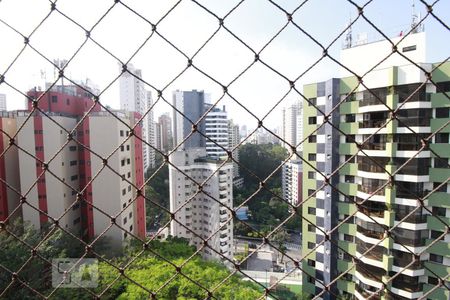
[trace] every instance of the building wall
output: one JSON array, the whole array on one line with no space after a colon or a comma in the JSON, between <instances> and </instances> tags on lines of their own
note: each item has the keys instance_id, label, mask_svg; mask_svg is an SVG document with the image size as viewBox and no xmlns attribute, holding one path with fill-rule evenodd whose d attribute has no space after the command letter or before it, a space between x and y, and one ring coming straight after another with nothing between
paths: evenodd
<instances>
[{"instance_id":1,"label":"building wall","mask_svg":"<svg viewBox=\"0 0 450 300\"><path fill-rule=\"evenodd\" d=\"M282 185L283 199L288 202L294 205L298 205L302 198L303 197L302 192L302 160L293 160L284 164L282 168Z\"/></svg>"},{"instance_id":2,"label":"building wall","mask_svg":"<svg viewBox=\"0 0 450 300\"><path fill-rule=\"evenodd\" d=\"M71 161L78 162L78 149L75 142L69 142L67 146L63 147L67 140L67 135L59 126L47 118L40 115L35 115L30 118L19 132L17 138L18 146L42 161L49 162L49 169L53 174L46 172L41 176L43 170L40 162L23 151L19 151L19 169L21 188L21 193L25 195L31 187L31 190L27 196L27 203L22 206L23 217L24 221L28 221L38 229L42 228L49 220L48 216L56 219L61 217L65 210L70 207L76 198L71 188L78 189L78 171L75 166L70 167ZM80 209L72 209L60 219L60 226L78 234L80 230ZM52 116L53 120L66 129L70 130L76 125L76 119L68 117ZM27 116L19 116L17 120L19 127L26 121ZM43 213L39 213L36 209L40 209Z\"/></svg>"},{"instance_id":3,"label":"building wall","mask_svg":"<svg viewBox=\"0 0 450 300\"><path fill-rule=\"evenodd\" d=\"M225 111L225 107L222 109L218 108L214 108L206 115L205 122L206 147L207 155L213 157L226 157L227 153L226 151L228 148L229 139L227 112ZM205 108L206 110L210 108Z\"/></svg>"},{"instance_id":4,"label":"building wall","mask_svg":"<svg viewBox=\"0 0 450 300\"><path fill-rule=\"evenodd\" d=\"M450 175L448 147L449 143L449 100L441 93L437 93L434 84L426 83L421 89L417 88L424 82L421 73L410 66L393 66L375 71L364 80L368 86L382 90L375 90L386 105L380 103L358 85L355 77L342 78L331 90L338 90L340 99L348 98L332 116L332 122L346 134L331 139L320 137L320 132L305 145L303 157L321 171L321 161L325 159L325 174L331 174L326 168L338 161L340 165L345 164L339 171L339 180L335 185L343 194L330 194L332 201L331 211L325 211L324 226L337 220L338 230L338 260L335 265L331 259L330 270L349 273L337 281L336 288L340 294L352 294L358 299L365 299L369 292L384 288L380 282L387 280L405 267L405 272L387 286L389 296L405 299L417 299L436 286L437 276L446 276L449 265L447 246L450 241L443 233L449 217L449 185L445 183ZM315 226L321 227L317 216L321 215L319 199L329 193L316 190L321 179L310 179L307 173L315 171L305 164L304 197L309 194L314 196L303 207L303 216ZM317 278L317 271L328 266L321 263L322 249L326 251L326 245L309 256L303 265L307 273L313 275L304 277L304 292L317 295L319 285L311 277ZM313 84L304 86L304 95L310 100L326 104L329 95L336 95L328 89L329 82ZM450 64L445 63L433 72L433 80L443 92L450 92ZM308 249L318 241L319 230L304 221L303 226L303 248ZM319 125L322 121L312 107L305 102L305 136L311 134L318 124L307 124L312 116ZM378 121L386 122L389 117L386 106L395 109L401 105L398 115L401 121L393 120L380 130ZM448 291L444 288L437 288L427 299L448 299ZM421 148L421 138L427 138L432 133L436 134L431 140L430 151ZM338 156L326 154L327 149L337 139ZM393 238L384 238L384 231L378 224L393 229ZM421 261L419 265L407 266L413 259L411 252L418 254ZM383 186L389 178L389 174L396 173L394 186L389 185ZM425 246L442 235L443 239L425 251ZM410 130L406 130L405 123L417 134L423 136L414 141ZM424 204L426 208L420 209L416 200L420 197L426 197ZM364 152L359 152L354 141L364 144ZM352 269L352 256L361 258ZM405 212L417 210L413 217L407 217ZM436 65L421 64L425 69L430 70ZM428 192L437 188L442 184L440 188L427 197ZM324 156L320 144L325 140ZM408 165L402 166L409 158L414 158ZM325 85L326 97L322 98L323 85ZM373 272L379 272L377 280L373 278ZM372 133L377 139L367 140ZM439 216L430 216L428 210ZM409 96L417 89L416 96ZM309 208L315 208L308 215ZM323 281L329 280L324 274Z\"/></svg>"},{"instance_id":5,"label":"building wall","mask_svg":"<svg viewBox=\"0 0 450 300\"><path fill-rule=\"evenodd\" d=\"M110 215L116 217L116 223L118 226L113 225L104 236L108 237L112 244L113 248L119 248L127 234L123 229L129 231L131 226L131 232L135 233L136 229L133 225L133 193L131 184L124 180L114 172L126 177L128 181L132 181L133 177L132 172L132 157L131 142L129 139L125 144L108 159L108 164L115 172L108 168L104 168L93 181L92 188L94 211L93 209L94 231L94 235L98 237L111 223ZM111 134L104 137L101 141L91 140L91 150L105 158L124 141L127 135L129 128L112 117L100 116L90 116L89 126L92 136L101 136L105 132L110 132ZM96 156L91 156L91 165L92 173L96 174L102 169L103 163L101 159Z\"/></svg>"},{"instance_id":6,"label":"building wall","mask_svg":"<svg viewBox=\"0 0 450 300\"><path fill-rule=\"evenodd\" d=\"M9 221L21 216L21 207L13 214L15 210L20 204L20 181L18 159L18 150L15 145L9 146L10 142L9 137L13 137L17 129L17 125L15 115L11 113L6 113L0 117L0 129L3 132L0 141L0 152L2 155L0 158L0 177L2 180L0 183L0 220L3 221L9 216Z\"/></svg>"},{"instance_id":7,"label":"building wall","mask_svg":"<svg viewBox=\"0 0 450 300\"><path fill-rule=\"evenodd\" d=\"M228 163L220 167L222 161L215 161L208 159L202 162L194 160L201 157L206 158L205 149L191 149L187 151L178 151L173 153L170 158L171 162L186 174L185 175L172 166L169 167L170 193L170 210L175 213L176 222L171 222L170 231L172 235L189 239L191 244L197 247L202 247L202 239L206 239L212 236L208 243L214 251L209 248L202 250L202 255L207 259L221 260L227 263L222 256L232 259L233 255L233 223L230 210L233 206L232 181L232 164ZM203 191L196 195L198 185L189 178L190 177L198 183L202 182L213 173L214 173L203 187ZM189 230L179 224L185 225Z\"/></svg>"},{"instance_id":8,"label":"building wall","mask_svg":"<svg viewBox=\"0 0 450 300\"><path fill-rule=\"evenodd\" d=\"M192 131L192 125L198 122L205 112L205 92L196 90L188 91L180 91L178 90L173 93L173 104L179 112L175 110L173 112L173 123L174 145L175 147L182 143L180 150L201 147L205 147L205 138L197 132L190 135ZM205 133L205 122L203 118L197 126L198 131ZM188 139L183 142L186 137Z\"/></svg>"},{"instance_id":9,"label":"building wall","mask_svg":"<svg viewBox=\"0 0 450 300\"><path fill-rule=\"evenodd\" d=\"M7 110L6 95L4 94L0 94L0 111L5 111Z\"/></svg>"}]
</instances>

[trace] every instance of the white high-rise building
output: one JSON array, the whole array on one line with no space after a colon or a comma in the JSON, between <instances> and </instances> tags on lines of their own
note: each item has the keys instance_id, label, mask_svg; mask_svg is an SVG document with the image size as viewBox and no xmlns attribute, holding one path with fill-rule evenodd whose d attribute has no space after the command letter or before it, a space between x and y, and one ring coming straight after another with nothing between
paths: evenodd
<instances>
[{"instance_id":1,"label":"white high-rise building","mask_svg":"<svg viewBox=\"0 0 450 300\"><path fill-rule=\"evenodd\" d=\"M123 73L119 79L120 91L120 106L122 110L139 113L141 116L145 114L149 101L151 102L151 95L145 88L144 82L138 78L142 78L142 70L135 68L132 64L128 64L127 67L128 72ZM151 145L154 145L154 134L148 134L149 131L154 132L153 114L150 113L146 115L143 121L143 133L142 135L144 140ZM144 170L154 165L154 150L153 151L153 157L149 156L151 151L149 145L144 145L143 152ZM153 141L149 140L153 135Z\"/></svg>"},{"instance_id":2,"label":"white high-rise building","mask_svg":"<svg viewBox=\"0 0 450 300\"><path fill-rule=\"evenodd\" d=\"M0 111L5 111L7 110L6 101L6 95L4 94L0 94Z\"/></svg>"},{"instance_id":3,"label":"white high-rise building","mask_svg":"<svg viewBox=\"0 0 450 300\"><path fill-rule=\"evenodd\" d=\"M302 195L302 160L291 160L283 165L282 170L282 191L283 199L292 204L297 205L301 201Z\"/></svg>"},{"instance_id":4,"label":"white high-rise building","mask_svg":"<svg viewBox=\"0 0 450 300\"><path fill-rule=\"evenodd\" d=\"M175 221L171 222L170 229L171 235L188 239L191 244L199 248L203 246L203 240L208 239L208 246L201 251L204 258L226 261L222 256L233 259L233 222L231 212L233 205L233 187L232 183L233 169L232 163L227 163L222 166L223 161L206 156L205 148L192 148L185 151L175 151L170 157L169 175L170 187L170 210L175 213ZM201 192L197 193L199 190L198 185L212 174L212 176L203 186Z\"/></svg>"},{"instance_id":5,"label":"white high-rise building","mask_svg":"<svg viewBox=\"0 0 450 300\"><path fill-rule=\"evenodd\" d=\"M237 146L240 142L240 140L239 125L233 123L233 120L229 120L228 123L228 147L230 150ZM235 162L233 160L233 178L238 178L239 176L239 165ZM232 151L232 155L234 160L239 161L239 153L238 149L234 149L236 150Z\"/></svg>"},{"instance_id":6,"label":"white high-rise building","mask_svg":"<svg viewBox=\"0 0 450 300\"><path fill-rule=\"evenodd\" d=\"M154 112L152 108L153 104L152 95L150 91L146 91L146 112L149 111L145 119L144 125L147 131L147 137L146 141L150 144L146 145L148 158L148 168L155 168L155 158L156 150L155 152L156 144L155 127L154 116Z\"/></svg>"},{"instance_id":7,"label":"white high-rise building","mask_svg":"<svg viewBox=\"0 0 450 300\"><path fill-rule=\"evenodd\" d=\"M301 101L298 105L296 120L296 140L297 150L298 152L302 152L303 150L303 143L304 145L303 138L303 109Z\"/></svg>"},{"instance_id":8,"label":"white high-rise building","mask_svg":"<svg viewBox=\"0 0 450 300\"><path fill-rule=\"evenodd\" d=\"M282 114L282 131L281 133L284 140L283 146L289 150L292 146L297 145L301 142L303 138L302 129L303 125L302 118L302 108L301 103L297 102L290 105L283 109ZM300 145L297 149L297 151L301 151L303 147Z\"/></svg>"},{"instance_id":9,"label":"white high-rise building","mask_svg":"<svg viewBox=\"0 0 450 300\"><path fill-rule=\"evenodd\" d=\"M205 120L205 134L207 138L206 141L206 151L208 156L215 157L226 157L227 155L226 150L229 148L228 125L227 113L224 105L223 109L215 107L206 115ZM211 107L211 104L205 104L205 111Z\"/></svg>"}]
</instances>

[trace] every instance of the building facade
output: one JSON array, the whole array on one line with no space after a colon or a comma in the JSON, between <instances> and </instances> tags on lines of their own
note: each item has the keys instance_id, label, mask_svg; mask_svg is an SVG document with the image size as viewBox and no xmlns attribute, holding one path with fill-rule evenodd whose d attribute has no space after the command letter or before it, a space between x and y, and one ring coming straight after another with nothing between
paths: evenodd
<instances>
[{"instance_id":1,"label":"building facade","mask_svg":"<svg viewBox=\"0 0 450 300\"><path fill-rule=\"evenodd\" d=\"M240 143L240 134L239 125L235 124L234 124L233 120L229 120L228 123L228 149L232 150L233 149ZM234 149L232 152L233 159L238 162L234 162L233 163L233 178L236 179L240 177L239 170L239 163L238 165L239 159L239 148Z\"/></svg>"},{"instance_id":2,"label":"building facade","mask_svg":"<svg viewBox=\"0 0 450 300\"><path fill-rule=\"evenodd\" d=\"M303 139L303 133L302 129L303 125L302 116L302 105L300 102L296 102L282 109L282 129L281 136L284 140L283 145L286 149L290 150L292 146L297 146ZM300 144L297 148L297 151L301 151L304 145Z\"/></svg>"},{"instance_id":3,"label":"building facade","mask_svg":"<svg viewBox=\"0 0 450 300\"><path fill-rule=\"evenodd\" d=\"M17 147L14 144L10 146L10 137L14 136L17 130L17 114L13 112L8 112L2 111L0 114L0 129L2 132L0 140L0 153L4 153L0 158L0 221L6 220L6 218L13 219L21 216L21 210L16 211L20 204L20 195L18 195L16 191L20 191L19 163Z\"/></svg>"},{"instance_id":4,"label":"building facade","mask_svg":"<svg viewBox=\"0 0 450 300\"><path fill-rule=\"evenodd\" d=\"M193 124L195 124L201 119L205 112L205 95L204 91L199 91L195 90L189 91L183 91L177 90L173 92L173 105L176 109L173 110L172 125L173 141L174 147L181 145L177 150L185 150L185 149L206 147L206 142L205 137L198 133L198 131L205 133L205 121L203 118L197 125L197 131L193 132Z\"/></svg>"},{"instance_id":5,"label":"building facade","mask_svg":"<svg viewBox=\"0 0 450 300\"><path fill-rule=\"evenodd\" d=\"M118 112L110 113L102 111L99 105L94 103L89 93L76 86L55 86L49 92L33 91L28 92L29 99L40 99L38 105L49 117L37 111L32 112L30 100L28 111L18 111L2 117L1 122L2 126L15 133L16 128L21 127L15 142L22 150L12 146L7 156L12 160L0 164L0 171L5 172L6 182L26 196L26 203L20 206L20 217L31 224L37 229L42 229L51 224L51 218L58 219L61 227L89 240L101 234L108 238L113 248L119 248L129 233L145 239L145 202L132 185L139 187L143 185L143 169L142 146L142 126L136 126L132 137L125 142L130 130L140 118L138 113ZM17 200L7 186L3 183L0 197L3 219L6 211L16 207ZM106 233L102 234L111 222L99 209L116 218L116 225L112 226ZM97 156L108 157L108 164L115 172L108 168L103 168L103 159ZM48 171L43 170L44 162L48 165ZM74 132L69 141L67 132ZM83 114L94 107L87 116ZM124 235L124 230L130 231ZM93 179L102 168L103 170Z\"/></svg>"},{"instance_id":6,"label":"building facade","mask_svg":"<svg viewBox=\"0 0 450 300\"><path fill-rule=\"evenodd\" d=\"M282 195L284 200L294 205L298 205L302 198L302 160L291 160L283 165L282 170Z\"/></svg>"},{"instance_id":7,"label":"building facade","mask_svg":"<svg viewBox=\"0 0 450 300\"><path fill-rule=\"evenodd\" d=\"M6 95L4 94L0 94L0 111L5 111L7 110L6 99Z\"/></svg>"},{"instance_id":8,"label":"building facade","mask_svg":"<svg viewBox=\"0 0 450 300\"><path fill-rule=\"evenodd\" d=\"M138 113L142 116L146 115L143 119L143 138L147 144L144 144L143 150L144 166L144 171L155 166L155 152L154 148L155 144L153 110L149 110L153 104L151 92L146 90L144 82L141 80L142 76L142 70L136 68L131 64L127 64L127 71L122 74L119 79L120 99L120 108L125 111ZM147 110L151 111L146 114Z\"/></svg>"},{"instance_id":9,"label":"building facade","mask_svg":"<svg viewBox=\"0 0 450 300\"><path fill-rule=\"evenodd\" d=\"M202 255L207 259L220 260L227 263L223 256L233 260L233 221L231 211L233 207L232 163L227 163L222 166L223 161L208 157L204 148L198 148L185 151L176 151L170 157L169 175L170 189L170 209L175 215L175 221L171 221L170 231L173 236L182 237L188 239L190 243L198 248L203 245L202 239L208 239L208 247L202 250ZM198 185L204 182L212 173L213 175L203 186L202 191L198 193Z\"/></svg>"},{"instance_id":10,"label":"building facade","mask_svg":"<svg viewBox=\"0 0 450 300\"><path fill-rule=\"evenodd\" d=\"M173 147L172 144L173 139L172 134L172 130L171 126L172 120L169 115L170 114L166 113L158 117L158 122L156 126L156 135L155 133L157 144L156 148L160 151L164 152L165 153L169 152Z\"/></svg>"},{"instance_id":11,"label":"building facade","mask_svg":"<svg viewBox=\"0 0 450 300\"><path fill-rule=\"evenodd\" d=\"M424 64L425 42L424 33L417 33L405 38L397 48L432 76L434 84L427 80L427 74L396 54L362 79L370 91L360 84L354 75L304 86L304 94L308 101L304 100L304 135L308 137L302 157L314 167L304 164L303 195L303 249L314 249L318 243L326 241L304 260L303 291L314 296L324 290L323 286L335 282L328 288L334 293L323 293L322 299L335 299L333 294L347 295L357 299L366 299L373 294L372 299L449 299L449 293L445 283L428 294L439 283L439 279L447 276L450 263L450 235L445 233L450 223L449 150L449 98L442 93L450 93L450 63L436 64ZM343 64L360 72L370 68L371 58L367 62L361 58L376 56L389 51L386 40L343 50ZM310 102L315 104L326 114L330 114L328 124ZM325 233L339 225L325 240ZM325 181L324 174L330 185L320 189ZM344 101L337 110L331 111L340 101ZM427 139L430 148L421 146ZM389 110L397 110L395 119ZM332 128L331 124L340 129L342 133ZM336 276L346 274L334 282Z\"/></svg>"},{"instance_id":12,"label":"building facade","mask_svg":"<svg viewBox=\"0 0 450 300\"><path fill-rule=\"evenodd\" d=\"M216 107L212 108L210 112L208 112L205 118L206 151L208 156L218 158L223 157L227 157L227 152L229 145L229 139L228 124L227 113L224 105L223 109ZM208 111L212 105L210 104L205 104L205 111Z\"/></svg>"}]
</instances>

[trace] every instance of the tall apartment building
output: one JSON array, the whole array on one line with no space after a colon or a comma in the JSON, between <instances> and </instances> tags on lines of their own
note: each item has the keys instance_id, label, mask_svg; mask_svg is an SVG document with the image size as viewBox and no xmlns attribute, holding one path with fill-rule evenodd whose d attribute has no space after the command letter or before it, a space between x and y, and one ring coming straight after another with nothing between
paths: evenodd
<instances>
[{"instance_id":1,"label":"tall apartment building","mask_svg":"<svg viewBox=\"0 0 450 300\"><path fill-rule=\"evenodd\" d=\"M240 138L239 125L235 124L234 124L233 120L229 120L228 123L228 149L232 149L237 146L240 142ZM233 178L237 178L240 176L239 173L239 165L235 162L233 162ZM239 151L237 147L232 153L233 159L239 162Z\"/></svg>"},{"instance_id":2,"label":"tall apartment building","mask_svg":"<svg viewBox=\"0 0 450 300\"><path fill-rule=\"evenodd\" d=\"M193 129L193 124L198 122L205 112L205 95L204 91L199 91L195 90L189 91L183 91L177 90L173 92L173 105L177 110L173 109L172 125L173 141L175 147L182 144L178 150L182 150L186 149L204 147L206 146L205 138L197 132L195 132L190 135ZM197 131L204 133L205 131L205 120L203 119L197 126Z\"/></svg>"},{"instance_id":3,"label":"tall apartment building","mask_svg":"<svg viewBox=\"0 0 450 300\"><path fill-rule=\"evenodd\" d=\"M40 112L31 112L31 101L28 111L20 111L2 118L2 124L7 124L12 133L22 125L15 142L24 151L13 148L10 154L11 158L6 167L6 174L14 174L15 178L6 178L7 183L18 186L17 190L23 194L30 190L26 197L26 203L21 206L21 217L38 229L43 228L49 220L49 216L57 219L64 214L58 224L88 240L100 234L109 226L112 221L98 210L102 210L112 216L116 216L116 224L140 237L145 239L145 203L142 195L136 198L137 192L123 177L138 187L143 185L142 141L133 136L122 145L128 134L129 129L124 123L132 128L141 116L136 113L116 112L114 116L106 112L102 112L99 105L95 105L92 111L80 122L84 115L94 104L89 94L77 86L56 86L46 93L39 91L30 91L27 96L31 99L40 99L38 106L50 116L52 120ZM110 238L112 248L118 248L126 238L124 231L115 225L103 235ZM123 176L119 176L105 167L91 183L92 178L102 168L103 160L93 153L106 157L116 148L120 148L108 160L108 165ZM9 202L18 200L8 191L6 199L4 192L5 188L3 184L1 197L3 211L5 207L4 199L8 200L8 210L16 206ZM66 131L71 131L78 125L72 139L68 143ZM142 126L135 126L134 136L142 137ZM48 171L43 172L43 166L40 161L48 163ZM81 201L77 201L77 194L83 190Z\"/></svg>"},{"instance_id":4,"label":"tall apartment building","mask_svg":"<svg viewBox=\"0 0 450 300\"><path fill-rule=\"evenodd\" d=\"M147 115L145 119L144 125L146 128L146 133L147 135L145 140L150 145L144 145L144 149L146 149L147 153L148 161L147 165L143 164L146 171L146 167L151 169L155 168L156 161L155 160L156 150L155 152L156 144L155 128L156 126L154 120L154 109L152 109L153 103L152 94L150 91L146 91L146 106L145 113L148 111Z\"/></svg>"},{"instance_id":5,"label":"tall apartment building","mask_svg":"<svg viewBox=\"0 0 450 300\"><path fill-rule=\"evenodd\" d=\"M283 165L282 170L282 195L284 200L294 205L298 205L302 198L302 160L291 160Z\"/></svg>"},{"instance_id":6,"label":"tall apartment building","mask_svg":"<svg viewBox=\"0 0 450 300\"><path fill-rule=\"evenodd\" d=\"M168 112L158 117L158 121L156 125L156 133L155 135L157 143L156 144L156 148L161 151L165 153L169 152L173 148L172 143L173 142L171 123L172 121Z\"/></svg>"},{"instance_id":7,"label":"tall apartment building","mask_svg":"<svg viewBox=\"0 0 450 300\"><path fill-rule=\"evenodd\" d=\"M14 145L10 145L10 137L14 136L17 130L17 124L16 113L12 112L0 111L0 129L2 132L0 140L0 153L4 154L0 158L0 221L4 221L8 216L10 220L21 216L21 212L20 210L15 213L16 209L20 204L20 196L15 192L20 190L20 180L18 172L19 166L17 147Z\"/></svg>"},{"instance_id":8,"label":"tall apartment building","mask_svg":"<svg viewBox=\"0 0 450 300\"><path fill-rule=\"evenodd\" d=\"M438 287L430 294L425 294L438 285L439 279L447 276L450 265L450 234L435 242L450 225L449 149L449 114L450 100L444 94L450 92L450 63L438 64L425 64L425 33L417 33L406 37L398 46L399 51L431 74L438 88L428 80L424 72L396 53L362 79L370 91L359 85L355 75L304 86L304 95L326 114L330 114L328 120L342 131L345 135L326 124L313 133L324 121L323 115L304 100L304 133L308 138L302 157L328 178L329 183L342 193L328 186L318 191L325 179L315 170L304 163L303 199L312 196L303 206L303 250L313 249L319 242L326 241L304 260L303 291L312 295L318 294L340 274L351 270L329 287L334 294L352 295L356 299L365 299L377 292L371 299L448 299L450 294L445 286ZM342 50L342 63L358 73L363 73L372 67L379 58L385 57L393 49L386 40ZM433 133L429 147L421 151L422 141ZM392 115L388 110L399 108L396 119L389 121ZM342 224L325 239L324 233L336 227L344 220ZM439 187L438 191L421 201L431 190ZM331 293L325 293L322 299L335 299ZM348 99L331 113L332 109L344 98ZM335 175L329 176L348 160L350 160ZM352 267L352 257L356 257L356 267ZM401 38L393 38L395 44ZM359 151L356 143L362 144Z\"/></svg>"},{"instance_id":9,"label":"tall apartment building","mask_svg":"<svg viewBox=\"0 0 450 300\"><path fill-rule=\"evenodd\" d=\"M145 89L143 81L139 79L142 78L142 70L135 68L132 64L128 64L127 67L128 72L123 73L120 77L119 81L120 95L120 109L126 111L139 113L142 117L152 105L152 100L151 93ZM154 128L153 111L151 111L143 118L143 138L149 145L155 146ZM155 166L155 149L145 143L143 148L144 168L144 172L147 168Z\"/></svg>"},{"instance_id":10,"label":"tall apartment building","mask_svg":"<svg viewBox=\"0 0 450 300\"><path fill-rule=\"evenodd\" d=\"M289 149L293 146L299 144L302 140L302 123L303 125L302 118L302 107L301 103L294 103L282 109L282 131L281 133L284 140L283 146ZM297 150L301 151L303 147L302 143Z\"/></svg>"},{"instance_id":11,"label":"tall apartment building","mask_svg":"<svg viewBox=\"0 0 450 300\"><path fill-rule=\"evenodd\" d=\"M204 244L200 238L207 239L212 236L208 244L214 251L209 248L202 249L202 254L206 259L223 260L223 255L229 259L233 259L233 222L230 211L233 207L232 164L228 162L222 166L223 161L206 156L205 147L183 151L176 151L170 157L170 162L175 166L169 165L170 197L170 210L175 213L175 221L171 221L170 231L173 236L187 238L193 246L200 247ZM196 183L201 184L213 173L212 177L204 184L201 192L197 194L198 187ZM188 230L180 224L190 228Z\"/></svg>"},{"instance_id":12,"label":"tall apartment building","mask_svg":"<svg viewBox=\"0 0 450 300\"><path fill-rule=\"evenodd\" d=\"M6 95L4 94L0 94L0 111L5 111L7 110L6 99Z\"/></svg>"},{"instance_id":13,"label":"tall apartment building","mask_svg":"<svg viewBox=\"0 0 450 300\"><path fill-rule=\"evenodd\" d=\"M207 155L213 157L219 158L220 157L227 157L227 153L229 140L228 134L228 124L227 113L224 105L222 109L215 107L206 115L205 120L206 149ZM205 111L209 110L212 105L210 104L205 104Z\"/></svg>"}]
</instances>

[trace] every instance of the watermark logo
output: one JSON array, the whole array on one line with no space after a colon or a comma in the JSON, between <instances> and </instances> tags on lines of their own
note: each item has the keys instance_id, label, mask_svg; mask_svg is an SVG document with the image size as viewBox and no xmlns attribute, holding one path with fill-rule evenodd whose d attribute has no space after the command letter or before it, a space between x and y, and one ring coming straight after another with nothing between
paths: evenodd
<instances>
[{"instance_id":1,"label":"watermark logo","mask_svg":"<svg viewBox=\"0 0 450 300\"><path fill-rule=\"evenodd\" d=\"M94 288L98 286L98 260L90 258L81 259L77 258L57 258L52 260L52 285L55 289L56 287L67 288L78 288L82 287L87 288Z\"/></svg>"}]
</instances>

